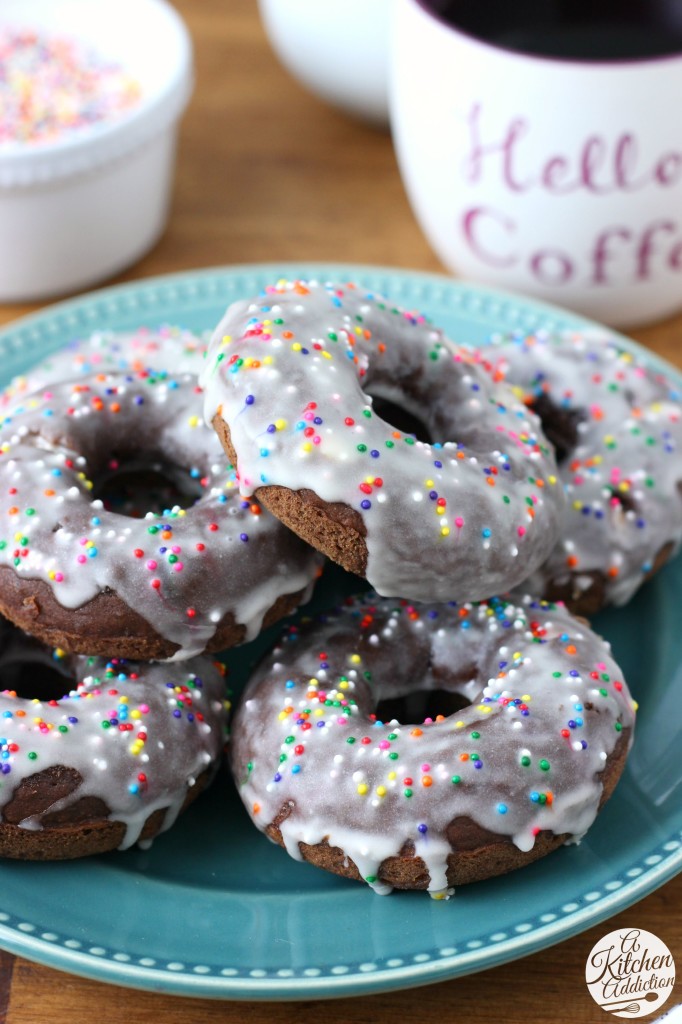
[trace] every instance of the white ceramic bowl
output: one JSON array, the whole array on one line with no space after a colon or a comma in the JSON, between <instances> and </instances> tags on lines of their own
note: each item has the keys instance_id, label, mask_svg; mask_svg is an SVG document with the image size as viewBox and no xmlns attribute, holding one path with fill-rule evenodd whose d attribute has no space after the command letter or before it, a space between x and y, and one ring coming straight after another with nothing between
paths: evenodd
<instances>
[{"instance_id":1,"label":"white ceramic bowl","mask_svg":"<svg viewBox=\"0 0 682 1024\"><path fill-rule=\"evenodd\" d=\"M166 223L174 163L177 124L191 94L193 81L191 40L183 21L165 0L21 0L1 0L0 31L32 29L44 36L68 38L119 65L141 86L141 101L115 119L105 119L89 126L61 133L55 140L44 143L12 143L0 145L0 302L35 300L81 289L111 276L142 256L158 239Z\"/></svg>"},{"instance_id":2,"label":"white ceramic bowl","mask_svg":"<svg viewBox=\"0 0 682 1024\"><path fill-rule=\"evenodd\" d=\"M303 85L321 99L356 117L382 127L388 127L388 55L390 20L393 0L258 0L261 17L271 46L287 70Z\"/></svg>"}]
</instances>

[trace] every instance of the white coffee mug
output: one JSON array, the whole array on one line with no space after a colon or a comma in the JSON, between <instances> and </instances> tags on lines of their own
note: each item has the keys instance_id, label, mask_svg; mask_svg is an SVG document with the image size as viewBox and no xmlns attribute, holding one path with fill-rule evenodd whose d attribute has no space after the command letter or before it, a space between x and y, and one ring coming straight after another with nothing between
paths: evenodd
<instances>
[{"instance_id":1,"label":"white coffee mug","mask_svg":"<svg viewBox=\"0 0 682 1024\"><path fill-rule=\"evenodd\" d=\"M468 279L558 303L615 326L643 324L682 310L682 119L677 110L682 92L682 53L635 59L589 60L532 54L480 39L438 14L438 0L396 0L389 67L389 101L392 133L400 170L413 211L433 248L449 270Z\"/></svg>"}]
</instances>

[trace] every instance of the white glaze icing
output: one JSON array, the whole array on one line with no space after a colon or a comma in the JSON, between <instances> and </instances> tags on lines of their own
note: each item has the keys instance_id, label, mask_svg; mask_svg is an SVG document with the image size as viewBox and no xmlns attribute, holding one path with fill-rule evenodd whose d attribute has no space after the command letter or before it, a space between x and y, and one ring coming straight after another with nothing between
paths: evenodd
<instances>
[{"instance_id":1,"label":"white glaze icing","mask_svg":"<svg viewBox=\"0 0 682 1024\"><path fill-rule=\"evenodd\" d=\"M209 333L199 336L185 328L175 325L160 325L152 328L142 326L131 332L97 331L86 337L76 339L41 361L25 373L14 378L0 396L0 410L5 414L8 409L22 403L26 396L59 382L103 372L145 371L160 371L169 370L175 375L186 373L199 374L204 361Z\"/></svg>"},{"instance_id":2,"label":"white glaze icing","mask_svg":"<svg viewBox=\"0 0 682 1024\"><path fill-rule=\"evenodd\" d=\"M242 500L231 468L212 430L203 423L200 391L195 374L144 370L125 373L98 373L69 382L62 381L11 406L0 429L0 523L0 565L10 566L20 577L45 581L63 607L80 608L108 587L147 620L160 635L180 645L174 658L188 658L204 650L224 617L230 614L246 628L246 640L258 634L264 616L279 596L309 590L318 571L319 557L259 506ZM199 494L197 502L136 518L103 508L101 500L92 498L93 477L109 472L112 456L142 463L172 462L187 493Z\"/></svg>"},{"instance_id":3,"label":"white glaze icing","mask_svg":"<svg viewBox=\"0 0 682 1024\"><path fill-rule=\"evenodd\" d=\"M651 572L657 553L668 543L675 552L682 540L682 406L679 388L674 382L622 347L612 335L590 331L493 336L490 354L496 368L527 402L549 401L562 415L574 416L575 439L559 466L559 474L568 496L560 539L546 563L523 585L535 593L544 593L549 584L560 587L569 584L578 596L592 586L592 572L604 579L604 602L621 605L628 601Z\"/></svg>"},{"instance_id":4,"label":"white glaze icing","mask_svg":"<svg viewBox=\"0 0 682 1024\"><path fill-rule=\"evenodd\" d=\"M0 633L0 674L13 664L21 664L23 677L28 676L27 665L39 672L51 664L63 677L64 697L37 699L18 695L13 691L0 691L0 807L8 806L21 783L48 769L63 765L78 772L82 780L72 792L16 824L34 831L42 829L42 817L66 809L86 797L99 797L109 809L108 819L125 823L126 829L121 849L135 844L149 815L160 809L165 809L161 832L172 826L193 783L205 772L213 773L220 761L224 744L228 710L223 669L209 658L196 658L175 667L54 653L5 623Z\"/></svg>"},{"instance_id":5,"label":"white glaze icing","mask_svg":"<svg viewBox=\"0 0 682 1024\"><path fill-rule=\"evenodd\" d=\"M285 282L267 289L256 298L233 303L215 331L201 378L208 423L219 412L227 423L236 454L242 494L258 493L263 484L311 490L326 502L344 504L359 514L366 530L367 560L366 577L379 593L422 600L481 599L518 583L546 558L557 537L564 495L556 482L554 460L535 418L505 385L494 383L477 354L455 345L420 315L396 309L387 301L350 285ZM435 443L425 443L391 426L372 411L373 398L393 401L422 420Z\"/></svg>"},{"instance_id":6,"label":"white glaze icing","mask_svg":"<svg viewBox=\"0 0 682 1024\"><path fill-rule=\"evenodd\" d=\"M351 601L328 615L289 629L250 680L235 714L231 755L232 769L243 801L254 823L264 831L286 807L290 811L279 826L287 851L299 857L299 842L315 845L326 839L353 860L368 883L382 893L387 888L378 875L380 864L411 840L429 870L431 895L447 896L446 867L451 848L445 831L453 819L463 817L492 832L509 836L521 851L530 851L540 830L579 839L594 821L603 791L600 775L623 730L634 728L634 705L607 643L562 607L526 598L519 605L498 598L482 604L414 605L369 595ZM411 724L374 720L378 701L431 689L456 691L471 703L448 717Z\"/></svg>"}]
</instances>

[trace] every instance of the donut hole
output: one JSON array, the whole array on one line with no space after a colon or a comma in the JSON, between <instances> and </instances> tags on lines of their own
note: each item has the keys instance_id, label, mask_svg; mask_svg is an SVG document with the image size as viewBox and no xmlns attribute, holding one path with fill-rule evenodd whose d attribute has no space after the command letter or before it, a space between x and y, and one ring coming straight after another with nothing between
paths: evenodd
<instances>
[{"instance_id":1,"label":"donut hole","mask_svg":"<svg viewBox=\"0 0 682 1024\"><path fill-rule=\"evenodd\" d=\"M401 724L421 724L428 719L434 720L439 716L447 717L460 711L470 705L470 700L459 693L445 689L433 689L429 690L412 691L404 695L379 700L374 712L376 719L382 722L390 722L396 720Z\"/></svg>"},{"instance_id":2,"label":"donut hole","mask_svg":"<svg viewBox=\"0 0 682 1024\"><path fill-rule=\"evenodd\" d=\"M3 690L14 691L20 699L38 700L44 703L63 698L73 687L73 681L56 666L46 660L50 656L46 653L41 657L37 651L34 657L25 651L21 659L0 657L0 670Z\"/></svg>"},{"instance_id":3,"label":"donut hole","mask_svg":"<svg viewBox=\"0 0 682 1024\"><path fill-rule=\"evenodd\" d=\"M555 448L556 459L559 466L566 462L579 443L580 426L584 419L584 413L577 409L560 407L546 394L542 393L532 399L530 407L540 420L545 435Z\"/></svg>"},{"instance_id":4,"label":"donut hole","mask_svg":"<svg viewBox=\"0 0 682 1024\"><path fill-rule=\"evenodd\" d=\"M404 434L414 436L417 440L427 443L433 443L434 440L426 423L412 412L392 399L381 395L372 395L372 407L375 414L386 423Z\"/></svg>"},{"instance_id":5,"label":"donut hole","mask_svg":"<svg viewBox=\"0 0 682 1024\"><path fill-rule=\"evenodd\" d=\"M132 518L144 518L147 513L162 514L173 507L190 508L202 495L202 487L196 470L189 470L162 457L151 456L147 459L122 455L111 455L105 465L93 475L92 498L101 500L106 510Z\"/></svg>"}]
</instances>

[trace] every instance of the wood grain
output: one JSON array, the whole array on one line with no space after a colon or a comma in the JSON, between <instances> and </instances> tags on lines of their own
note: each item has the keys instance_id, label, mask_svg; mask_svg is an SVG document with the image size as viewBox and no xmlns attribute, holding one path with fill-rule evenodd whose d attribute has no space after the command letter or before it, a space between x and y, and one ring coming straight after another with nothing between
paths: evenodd
<instances>
[{"instance_id":1,"label":"wood grain","mask_svg":"<svg viewBox=\"0 0 682 1024\"><path fill-rule=\"evenodd\" d=\"M173 0L194 36L197 87L181 129L176 179L168 228L153 252L108 284L219 264L324 260L387 265L443 272L417 226L405 197L388 134L359 124L323 105L290 78L272 55L259 22L256 0ZM631 909L577 937L535 955L481 974L406 992L324 1003L228 1003L186 999L124 989L73 977L0 952L0 1024L67 1024L89 1021L105 1024L134 1021L140 1024L232 1024L298 1024L306 1018L334 1023L363 1022L420 1024L425 1020L523 1024L592 1024L608 1018L591 1000L584 983L584 963L591 946L606 932L619 925L642 927L662 937L682 967L682 877L678 877ZM682 316L632 332L633 337L682 367ZM0 324L41 307L0 305ZM456 900L447 912L457 913Z\"/></svg>"},{"instance_id":2,"label":"wood grain","mask_svg":"<svg viewBox=\"0 0 682 1024\"><path fill-rule=\"evenodd\" d=\"M13 974L16 962L16 959L9 953L0 949L0 1024L6 1024L8 1007L12 984Z\"/></svg>"}]
</instances>

